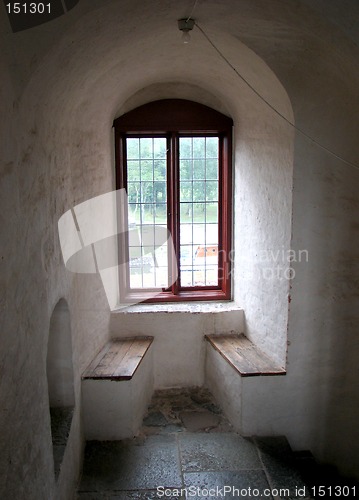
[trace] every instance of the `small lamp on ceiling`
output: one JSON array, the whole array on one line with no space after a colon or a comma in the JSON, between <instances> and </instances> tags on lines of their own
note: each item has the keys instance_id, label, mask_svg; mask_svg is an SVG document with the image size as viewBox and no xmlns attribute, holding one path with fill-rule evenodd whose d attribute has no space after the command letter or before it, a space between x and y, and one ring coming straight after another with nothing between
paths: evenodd
<instances>
[{"instance_id":1,"label":"small lamp on ceiling","mask_svg":"<svg viewBox=\"0 0 359 500\"><path fill-rule=\"evenodd\" d=\"M186 18L178 20L178 27L181 32L182 30L182 39L183 43L189 43L190 41L190 32L193 28L195 24L194 20L190 18Z\"/></svg>"}]
</instances>

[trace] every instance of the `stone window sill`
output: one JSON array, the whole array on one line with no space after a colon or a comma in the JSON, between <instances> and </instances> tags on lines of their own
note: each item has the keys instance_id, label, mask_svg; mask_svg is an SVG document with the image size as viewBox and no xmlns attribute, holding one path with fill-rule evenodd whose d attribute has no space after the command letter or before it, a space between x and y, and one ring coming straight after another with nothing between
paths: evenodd
<instances>
[{"instance_id":1,"label":"stone window sill","mask_svg":"<svg viewBox=\"0 0 359 500\"><path fill-rule=\"evenodd\" d=\"M233 301L229 302L218 301L220 302L211 301L206 302L164 303L138 304L112 311L112 314L122 314L147 313L151 314L156 313L181 313L179 312L188 313L217 313L235 311L240 311L243 309Z\"/></svg>"}]
</instances>

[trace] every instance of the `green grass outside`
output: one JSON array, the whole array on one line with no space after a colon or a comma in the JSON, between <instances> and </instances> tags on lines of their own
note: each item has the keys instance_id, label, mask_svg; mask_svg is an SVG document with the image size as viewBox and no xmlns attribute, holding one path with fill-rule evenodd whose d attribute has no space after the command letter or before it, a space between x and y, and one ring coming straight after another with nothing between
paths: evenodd
<instances>
[{"instance_id":1,"label":"green grass outside","mask_svg":"<svg viewBox=\"0 0 359 500\"><path fill-rule=\"evenodd\" d=\"M192 219L194 223L204 223L205 221L208 223L217 223L218 221L217 204L207 204L206 209L206 213L201 210L197 210L193 215L193 220L191 215L187 215L185 210L182 210L181 217L181 223L192 223ZM144 218L143 223L152 224L150 223L162 224L166 224L167 220L166 210L161 207L156 210L156 214L155 219L150 210L146 209L144 211ZM137 212L130 215L130 220L134 221L136 224L140 224L140 212L138 209Z\"/></svg>"}]
</instances>

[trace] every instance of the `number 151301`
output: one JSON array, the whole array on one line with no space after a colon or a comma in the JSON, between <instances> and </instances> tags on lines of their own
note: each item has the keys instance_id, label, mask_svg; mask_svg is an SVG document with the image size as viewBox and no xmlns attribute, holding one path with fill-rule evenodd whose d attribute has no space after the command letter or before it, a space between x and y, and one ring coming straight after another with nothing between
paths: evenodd
<instances>
[{"instance_id":1,"label":"number 151301","mask_svg":"<svg viewBox=\"0 0 359 500\"><path fill-rule=\"evenodd\" d=\"M20 2L16 2L14 3L8 3L6 6L8 14L42 14L46 13L47 14L51 13L51 3L38 3L30 2L32 3Z\"/></svg>"},{"instance_id":2,"label":"number 151301","mask_svg":"<svg viewBox=\"0 0 359 500\"><path fill-rule=\"evenodd\" d=\"M310 488L312 493L315 498L324 496L327 497L333 496L334 497L351 497L351 498L356 496L356 487L354 486L348 487L350 486L331 486L325 485L327 486L314 486Z\"/></svg>"}]
</instances>

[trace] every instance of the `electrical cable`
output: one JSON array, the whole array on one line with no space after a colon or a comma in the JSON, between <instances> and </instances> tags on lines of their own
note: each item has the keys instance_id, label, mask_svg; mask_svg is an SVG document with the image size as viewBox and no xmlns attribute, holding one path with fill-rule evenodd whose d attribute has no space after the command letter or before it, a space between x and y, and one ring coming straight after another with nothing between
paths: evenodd
<instances>
[{"instance_id":1,"label":"electrical cable","mask_svg":"<svg viewBox=\"0 0 359 500\"><path fill-rule=\"evenodd\" d=\"M354 168L359 170L359 166L352 162L342 157L322 144L320 143L289 120L279 111L248 82L239 72L232 64L227 58L217 47L206 33L200 26L196 20L195 24L205 38L218 54L225 62L236 74L265 104L288 124L301 134L307 139L317 146L331 155L337 159ZM197 0L192 10L193 11L196 4Z\"/></svg>"},{"instance_id":2,"label":"electrical cable","mask_svg":"<svg viewBox=\"0 0 359 500\"><path fill-rule=\"evenodd\" d=\"M198 0L195 0L194 4L190 13L187 19L186 20L186 24L188 21L191 17L196 7Z\"/></svg>"}]
</instances>

